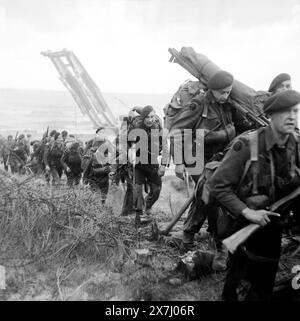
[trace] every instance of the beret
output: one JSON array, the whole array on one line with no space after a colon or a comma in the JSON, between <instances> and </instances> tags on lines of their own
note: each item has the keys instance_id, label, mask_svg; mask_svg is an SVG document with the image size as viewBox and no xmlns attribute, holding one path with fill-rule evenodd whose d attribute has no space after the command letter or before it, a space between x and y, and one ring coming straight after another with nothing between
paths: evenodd
<instances>
[{"instance_id":1,"label":"beret","mask_svg":"<svg viewBox=\"0 0 300 321\"><path fill-rule=\"evenodd\" d=\"M265 113L270 114L282 110L287 109L300 103L300 93L294 90L285 90L287 91L280 92L273 95L264 103L264 105L263 109Z\"/></svg>"},{"instance_id":2,"label":"beret","mask_svg":"<svg viewBox=\"0 0 300 321\"><path fill-rule=\"evenodd\" d=\"M207 86L209 89L216 90L222 89L230 86L233 84L233 80L234 80L233 76L229 72L223 71L221 70L214 74L209 80L207 84Z\"/></svg>"},{"instance_id":3,"label":"beret","mask_svg":"<svg viewBox=\"0 0 300 321\"><path fill-rule=\"evenodd\" d=\"M270 92L271 92L275 91L278 86L283 82L287 80L291 80L291 78L289 74L285 73L280 73L282 74L277 75L272 81L268 90Z\"/></svg>"},{"instance_id":4,"label":"beret","mask_svg":"<svg viewBox=\"0 0 300 321\"><path fill-rule=\"evenodd\" d=\"M143 107L141 111L140 112L141 117L144 118L145 118L154 110L152 106L148 105L144 107Z\"/></svg>"},{"instance_id":5,"label":"beret","mask_svg":"<svg viewBox=\"0 0 300 321\"><path fill-rule=\"evenodd\" d=\"M104 127L100 127L96 129L96 134L101 130L106 129Z\"/></svg>"}]
</instances>

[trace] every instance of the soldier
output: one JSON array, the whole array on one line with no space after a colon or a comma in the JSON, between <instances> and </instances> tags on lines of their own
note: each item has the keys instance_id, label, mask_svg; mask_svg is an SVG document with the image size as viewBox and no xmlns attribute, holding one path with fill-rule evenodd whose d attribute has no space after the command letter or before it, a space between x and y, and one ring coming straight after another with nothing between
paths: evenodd
<instances>
[{"instance_id":1,"label":"soldier","mask_svg":"<svg viewBox=\"0 0 300 321\"><path fill-rule=\"evenodd\" d=\"M148 142L147 159L147 163L138 162L135 166L134 172L133 182L135 185L137 196L137 204L136 209L138 217L143 214L144 201L143 200L143 186L146 185L150 190L145 198L145 213L149 216L152 212L152 207L159 197L162 185L161 176L163 176L165 172L165 168L168 163L168 159L163 159L161 165L159 165L158 160L159 155L165 147L162 136L156 137L158 141L153 141L153 137L150 132L153 130L161 131L162 129L161 122L154 110L153 107L148 105L140 109L135 110L141 115L135 118L132 124L131 130L129 131L128 135L130 135L131 131L137 129L142 130L146 133ZM131 144L131 149L137 142L137 140ZM137 151L137 157L141 157L140 151ZM157 149L153 146L157 144ZM144 142L140 142L141 146ZM129 156L130 158L130 151Z\"/></svg>"},{"instance_id":2,"label":"soldier","mask_svg":"<svg viewBox=\"0 0 300 321\"><path fill-rule=\"evenodd\" d=\"M13 173L23 174L23 168L27 161L29 154L30 153L26 142L25 137L23 134L21 134L13 141L10 147L9 158L9 165L10 163L12 173L15 174Z\"/></svg>"},{"instance_id":3,"label":"soldier","mask_svg":"<svg viewBox=\"0 0 300 321\"><path fill-rule=\"evenodd\" d=\"M12 135L8 135L7 139L4 145L3 152L4 167L7 172L8 170L8 165L10 164L9 160L10 150L13 144L13 137ZM12 169L11 167L11 171L12 173Z\"/></svg>"},{"instance_id":4,"label":"soldier","mask_svg":"<svg viewBox=\"0 0 300 321\"><path fill-rule=\"evenodd\" d=\"M101 193L101 200L103 205L106 200L107 195L109 188L109 179L110 165L108 161L108 154L110 145L104 135L99 135L93 139L93 145L86 153L83 157L82 165L83 169L83 180L85 184L89 184L93 191ZM100 152L104 150L105 150L103 154ZM101 151L99 149L101 146Z\"/></svg>"},{"instance_id":5,"label":"soldier","mask_svg":"<svg viewBox=\"0 0 300 321\"><path fill-rule=\"evenodd\" d=\"M237 290L242 282L249 287L245 300L267 300L271 298L281 250L281 241L284 218L291 208L278 210L279 214L266 210L267 206L284 197L300 186L300 162L299 135L294 132L297 122L300 99L300 93L292 90L287 90L271 96L264 104L264 111L270 118L270 125L252 132L240 135L226 155L221 164L208 182L211 194L231 215L222 214L223 219L227 218L229 227L253 223L258 224L262 227L252 235L248 239L230 258L230 263L222 295L224 300L238 300ZM293 204L296 223L300 227L298 197Z\"/></svg>"},{"instance_id":6,"label":"soldier","mask_svg":"<svg viewBox=\"0 0 300 321\"><path fill-rule=\"evenodd\" d=\"M0 136L0 154L1 164L3 161L5 171L9 171L8 170L7 160L9 152L7 150L7 143L4 137L3 138L1 134Z\"/></svg>"},{"instance_id":7,"label":"soldier","mask_svg":"<svg viewBox=\"0 0 300 321\"><path fill-rule=\"evenodd\" d=\"M31 142L32 147L33 151L30 157L31 159L31 164L33 172L37 175L41 175L44 174L45 170L45 165L43 159L44 151L44 147L43 143L37 140Z\"/></svg>"},{"instance_id":8,"label":"soldier","mask_svg":"<svg viewBox=\"0 0 300 321\"><path fill-rule=\"evenodd\" d=\"M64 129L61 133L61 136L64 143L65 143L68 137L68 132L65 130Z\"/></svg>"},{"instance_id":9,"label":"soldier","mask_svg":"<svg viewBox=\"0 0 300 321\"><path fill-rule=\"evenodd\" d=\"M65 150L63 155L61 159L62 166L64 167L67 177L67 184L70 186L74 185L78 185L80 182L82 170L81 166L81 162L80 147L78 142L73 142L70 147Z\"/></svg>"},{"instance_id":10,"label":"soldier","mask_svg":"<svg viewBox=\"0 0 300 321\"><path fill-rule=\"evenodd\" d=\"M116 147L116 157L115 162L111 164L111 170L109 176L117 185L121 180L122 184L126 183L126 191L124 196L122 208L121 212L121 216L127 216L135 213L135 206L136 200L134 188L133 184L132 169L132 165L128 161L127 157L129 146L127 139L128 131L130 129L130 125L132 121L132 116L124 116L116 138L115 139L114 143Z\"/></svg>"},{"instance_id":11,"label":"soldier","mask_svg":"<svg viewBox=\"0 0 300 321\"><path fill-rule=\"evenodd\" d=\"M228 101L232 88L233 80L233 76L229 73L225 71L219 71L209 79L207 86L209 88L205 95L200 95L195 98L179 113L179 117L173 124L171 129L192 129L194 133L198 129L204 129L204 163L206 163L215 155L222 151L227 145L236 135L235 126L233 122L233 115L235 115L232 106ZM194 234L199 231L208 216L208 230L213 238L215 239L216 253L213 264L213 269L217 271L221 271L226 269L226 264L227 254L220 240L217 239L215 228L215 222L217 214L217 207L204 204L199 194L196 196L190 207L188 215L184 224L183 236L182 251L187 251L193 248ZM189 165L186 159L186 163L176 164L175 171L177 177L184 179L184 169L194 165ZM196 185L201 173L191 175ZM187 143L183 146L189 146L196 143L190 141L190 144ZM176 145L176 139L173 144Z\"/></svg>"},{"instance_id":12,"label":"soldier","mask_svg":"<svg viewBox=\"0 0 300 321\"><path fill-rule=\"evenodd\" d=\"M280 73L282 74L277 75L272 81L268 90L271 94L275 94L279 92L287 90L292 89L291 80L291 78L289 74L285 73Z\"/></svg>"},{"instance_id":13,"label":"soldier","mask_svg":"<svg viewBox=\"0 0 300 321\"><path fill-rule=\"evenodd\" d=\"M62 164L61 163L61 158L63 154L64 150L64 146L60 133L55 131L53 136L51 138L51 134L53 134L53 130L50 134L51 139L50 142L45 145L44 156L44 161L46 172L47 172L46 179L49 184L50 180L50 176L52 176L52 184L55 185L59 184L61 179L63 168Z\"/></svg>"}]
</instances>

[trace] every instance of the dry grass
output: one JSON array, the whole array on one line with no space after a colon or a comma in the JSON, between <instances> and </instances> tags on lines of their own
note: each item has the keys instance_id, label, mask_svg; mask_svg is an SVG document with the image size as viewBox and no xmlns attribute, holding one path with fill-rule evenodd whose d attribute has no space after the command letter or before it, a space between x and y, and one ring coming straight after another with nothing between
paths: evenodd
<instances>
[{"instance_id":1,"label":"dry grass","mask_svg":"<svg viewBox=\"0 0 300 321\"><path fill-rule=\"evenodd\" d=\"M7 268L7 290L0 293L0 300L181 300L185 300L188 292L190 300L202 299L207 300L216 298L214 279L204 281L209 291L203 291L199 282L191 282L174 286L168 281L172 278L180 277L175 270L179 254L178 249L151 241L151 230L150 226L134 230L134 217L120 217L119 213L124 193L121 187L112 186L109 195L107 205L103 207L99 196L91 191L85 186L70 189L65 185L53 188L47 185L43 180L32 177L14 177L1 170L0 178L0 264ZM173 189L173 180L167 177L164 183L161 198L154 208L158 223L169 221L172 216L169 205L170 189L173 196L172 203L176 211L186 197L182 192L184 185L180 183ZM136 263L134 250L138 248L148 248L154 254L150 266L144 266Z\"/></svg>"}]
</instances>

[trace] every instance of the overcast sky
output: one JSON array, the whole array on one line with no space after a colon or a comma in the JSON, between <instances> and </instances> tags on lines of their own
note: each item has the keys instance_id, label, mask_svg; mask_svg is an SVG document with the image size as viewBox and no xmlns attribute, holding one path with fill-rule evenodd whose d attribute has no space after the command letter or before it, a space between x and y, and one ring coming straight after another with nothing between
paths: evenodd
<instances>
[{"instance_id":1,"label":"overcast sky","mask_svg":"<svg viewBox=\"0 0 300 321\"><path fill-rule=\"evenodd\" d=\"M73 50L103 92L128 92L165 93L174 92L179 84L191 76L178 65L169 63L168 47L173 47L178 50L183 46L192 46L196 51L204 54L225 70L231 71L237 79L256 89L267 89L271 81L278 73L286 72L291 74L294 88L300 91L300 0L206 0L188 0L183 1L169 0L46 0L0 0L0 88L45 89L64 89L50 60L40 55L40 51L68 49Z\"/></svg>"}]
</instances>

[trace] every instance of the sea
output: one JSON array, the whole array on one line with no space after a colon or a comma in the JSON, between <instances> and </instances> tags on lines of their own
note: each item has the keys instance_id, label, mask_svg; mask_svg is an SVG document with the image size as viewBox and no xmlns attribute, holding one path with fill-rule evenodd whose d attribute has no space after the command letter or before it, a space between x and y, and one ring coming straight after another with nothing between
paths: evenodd
<instances>
[{"instance_id":1,"label":"sea","mask_svg":"<svg viewBox=\"0 0 300 321\"><path fill-rule=\"evenodd\" d=\"M71 134L75 134L82 139L88 139L95 134L95 127L92 121L88 116L83 114L71 95L68 91L40 90L0 89L0 133L2 136L31 133L33 139L39 139L46 130L48 126L50 130L55 129L59 131L66 130ZM171 99L173 93L159 94L121 93L102 93L103 97L113 114L117 119L122 115L126 115L132 107L139 106L152 105L161 118L163 115L163 108Z\"/></svg>"}]
</instances>

